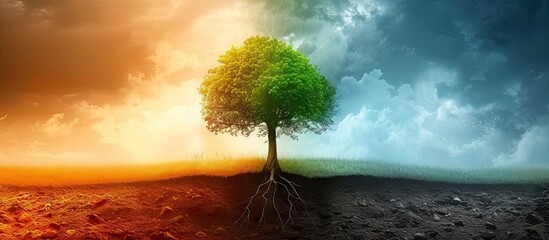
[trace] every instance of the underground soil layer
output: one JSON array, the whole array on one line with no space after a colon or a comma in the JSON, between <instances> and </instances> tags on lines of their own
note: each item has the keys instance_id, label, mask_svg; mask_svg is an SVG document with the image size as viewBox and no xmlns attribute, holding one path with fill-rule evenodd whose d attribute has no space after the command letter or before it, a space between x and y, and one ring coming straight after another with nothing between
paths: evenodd
<instances>
[{"instance_id":1,"label":"underground soil layer","mask_svg":"<svg viewBox=\"0 0 549 240\"><path fill-rule=\"evenodd\" d=\"M256 200L251 209L253 213L249 222L234 224L265 177L259 174L244 174L231 177L187 177L176 179L149 182L47 187L17 186L0 186L0 239L119 239L123 240L142 239L164 240L185 239L549 239L549 189L547 185L469 185L356 176L310 179L293 175L284 175L299 185L298 190L307 207L297 201L292 220L283 228L276 213L267 207L267 223L259 225L255 221L263 206L263 198ZM282 216L287 213L287 197L280 193L275 201Z\"/></svg>"}]
</instances>

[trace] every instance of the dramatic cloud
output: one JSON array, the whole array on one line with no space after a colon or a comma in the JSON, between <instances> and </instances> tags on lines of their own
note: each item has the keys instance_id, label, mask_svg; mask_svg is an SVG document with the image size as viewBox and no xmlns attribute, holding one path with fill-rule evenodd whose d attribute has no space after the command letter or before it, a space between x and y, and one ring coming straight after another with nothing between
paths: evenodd
<instances>
[{"instance_id":1,"label":"dramatic cloud","mask_svg":"<svg viewBox=\"0 0 549 240\"><path fill-rule=\"evenodd\" d=\"M0 42L1 48L0 108L3 114L0 123L0 164L73 164L140 163L214 157L248 156L262 154L266 151L263 141L253 138L236 138L229 136L217 136L207 131L200 114L200 98L197 89L207 70L217 64L217 57L232 46L240 43L254 32L246 12L254 10L256 6L244 2L230 1L172 1L167 2L145 1L40 1L5 1L0 4L2 15Z\"/></svg>"},{"instance_id":2,"label":"dramatic cloud","mask_svg":"<svg viewBox=\"0 0 549 240\"><path fill-rule=\"evenodd\" d=\"M540 157L547 152L539 146L545 144L547 133L544 128L548 123L549 81L549 5L544 1L508 1L504 2L452 1L348 1L324 1L318 4L311 4L306 1L292 1L281 7L270 1L264 3L264 8L276 16L281 16L294 28L277 34L307 55L338 87L342 103L338 118L339 122L327 136L306 136L299 142L287 142L284 146L291 150L293 155L305 155L318 154L305 151L304 145L317 144L323 155L387 160L430 165L474 167L513 164L549 165L549 159Z\"/></svg>"}]
</instances>

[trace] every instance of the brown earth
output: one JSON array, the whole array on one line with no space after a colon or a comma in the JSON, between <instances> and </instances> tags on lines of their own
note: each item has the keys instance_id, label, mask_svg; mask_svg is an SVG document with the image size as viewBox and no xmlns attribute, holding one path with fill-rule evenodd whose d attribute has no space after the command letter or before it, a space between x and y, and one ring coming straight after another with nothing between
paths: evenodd
<instances>
[{"instance_id":1,"label":"brown earth","mask_svg":"<svg viewBox=\"0 0 549 240\"><path fill-rule=\"evenodd\" d=\"M131 183L44 187L0 185L0 239L155 239L390 239L549 239L549 188L545 185L466 185L353 176L318 179L309 179L297 176L287 176L301 186L298 190L307 204L307 210L297 200L292 221L283 230L278 218L272 208L267 208L268 222L262 225L254 224L261 212L262 203L260 198L253 206L251 222L241 225L233 225L241 214L249 199L263 179L260 174L244 174L231 177L187 177L171 180ZM284 219L288 208L283 208L285 196L279 193L277 203Z\"/></svg>"}]
</instances>

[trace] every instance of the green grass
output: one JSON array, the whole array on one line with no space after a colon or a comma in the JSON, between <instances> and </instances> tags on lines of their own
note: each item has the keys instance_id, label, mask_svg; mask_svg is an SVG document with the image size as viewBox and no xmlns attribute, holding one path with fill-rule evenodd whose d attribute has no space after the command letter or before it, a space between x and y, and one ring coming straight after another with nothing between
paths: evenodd
<instances>
[{"instance_id":1,"label":"green grass","mask_svg":"<svg viewBox=\"0 0 549 240\"><path fill-rule=\"evenodd\" d=\"M458 183L483 184L493 184L516 183L520 184L541 183L539 184L549 183L549 167L501 168L465 169L449 169L430 167L407 165L393 163L373 161L342 160L318 159L298 159L280 159L281 168L286 172L300 175L308 177L325 177L357 175L381 177L412 179L416 180L435 181Z\"/></svg>"}]
</instances>

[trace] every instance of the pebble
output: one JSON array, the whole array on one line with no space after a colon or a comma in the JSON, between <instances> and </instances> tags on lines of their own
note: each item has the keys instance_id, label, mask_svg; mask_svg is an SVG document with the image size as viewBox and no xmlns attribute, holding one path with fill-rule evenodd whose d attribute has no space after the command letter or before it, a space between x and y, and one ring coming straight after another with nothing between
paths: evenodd
<instances>
[{"instance_id":1,"label":"pebble","mask_svg":"<svg viewBox=\"0 0 549 240\"><path fill-rule=\"evenodd\" d=\"M17 217L17 221L23 223L27 223L31 221L32 221L32 216L29 214L25 212L23 212L23 213Z\"/></svg>"},{"instance_id":2,"label":"pebble","mask_svg":"<svg viewBox=\"0 0 549 240\"><path fill-rule=\"evenodd\" d=\"M58 230L62 227L57 223L53 222L48 225L48 226L53 229Z\"/></svg>"},{"instance_id":3,"label":"pebble","mask_svg":"<svg viewBox=\"0 0 549 240\"><path fill-rule=\"evenodd\" d=\"M414 240L426 240L427 238L425 234L423 233L415 233L414 236Z\"/></svg>"},{"instance_id":4,"label":"pebble","mask_svg":"<svg viewBox=\"0 0 549 240\"><path fill-rule=\"evenodd\" d=\"M178 222L182 219L183 219L183 216L181 215L179 215L169 220L169 223L172 224Z\"/></svg>"},{"instance_id":5,"label":"pebble","mask_svg":"<svg viewBox=\"0 0 549 240\"><path fill-rule=\"evenodd\" d=\"M172 208L168 206L166 206L162 207L162 208L159 215L160 217L168 215L172 213L173 213L173 209Z\"/></svg>"},{"instance_id":6,"label":"pebble","mask_svg":"<svg viewBox=\"0 0 549 240\"><path fill-rule=\"evenodd\" d=\"M489 230L496 230L497 228L497 226L492 223L488 222L487 221L484 225L485 228Z\"/></svg>"},{"instance_id":7,"label":"pebble","mask_svg":"<svg viewBox=\"0 0 549 240\"><path fill-rule=\"evenodd\" d=\"M94 213L87 216L89 222L93 224L98 224L105 223L105 220L98 215Z\"/></svg>"},{"instance_id":8,"label":"pebble","mask_svg":"<svg viewBox=\"0 0 549 240\"><path fill-rule=\"evenodd\" d=\"M219 227L215 229L214 232L214 233L218 235L222 235L227 233L227 230L222 227Z\"/></svg>"},{"instance_id":9,"label":"pebble","mask_svg":"<svg viewBox=\"0 0 549 240\"><path fill-rule=\"evenodd\" d=\"M195 237L197 237L204 238L209 236L205 233L201 231L199 231L195 233Z\"/></svg>"},{"instance_id":10,"label":"pebble","mask_svg":"<svg viewBox=\"0 0 549 240\"><path fill-rule=\"evenodd\" d=\"M532 212L533 213L529 213L526 217L526 222L535 225L535 224L539 224L543 222L544 222L543 218L537 214Z\"/></svg>"},{"instance_id":11,"label":"pebble","mask_svg":"<svg viewBox=\"0 0 549 240\"><path fill-rule=\"evenodd\" d=\"M179 238L175 237L175 236L168 232L164 232L164 234L163 234L166 239L171 240L179 240Z\"/></svg>"},{"instance_id":12,"label":"pebble","mask_svg":"<svg viewBox=\"0 0 549 240\"><path fill-rule=\"evenodd\" d=\"M39 238L44 239L54 239L59 237L58 233L56 231L52 230L47 230L45 231L39 235Z\"/></svg>"}]
</instances>

